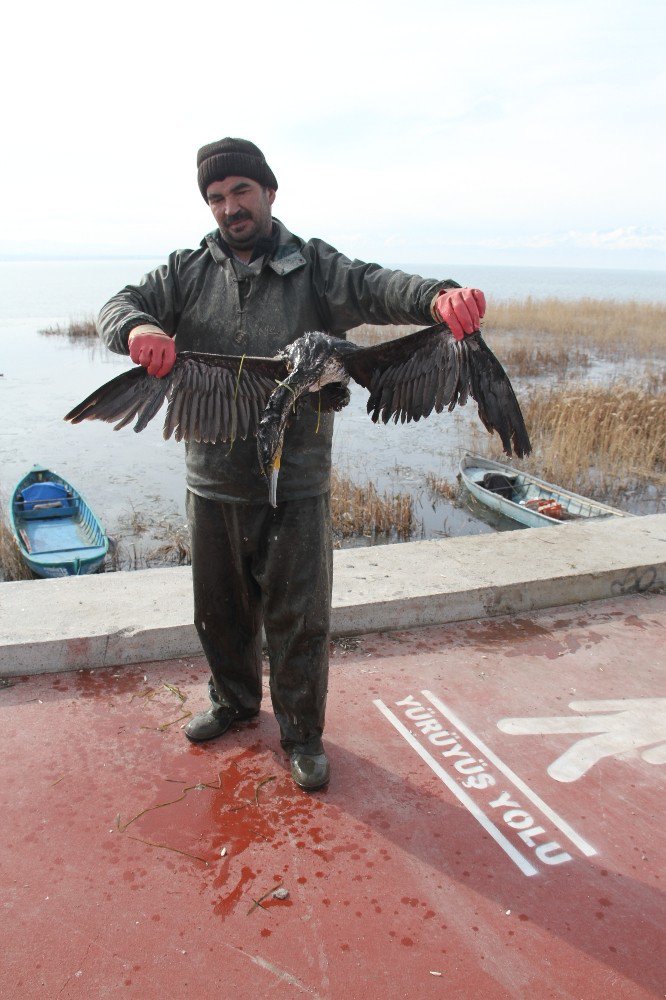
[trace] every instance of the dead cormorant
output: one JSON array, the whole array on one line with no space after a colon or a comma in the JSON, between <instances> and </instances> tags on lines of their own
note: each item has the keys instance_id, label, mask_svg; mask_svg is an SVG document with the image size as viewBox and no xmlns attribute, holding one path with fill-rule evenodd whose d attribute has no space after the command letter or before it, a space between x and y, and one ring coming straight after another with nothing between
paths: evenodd
<instances>
[{"instance_id":1,"label":"dead cormorant","mask_svg":"<svg viewBox=\"0 0 666 1000\"><path fill-rule=\"evenodd\" d=\"M367 409L373 421L412 421L466 403L469 396L476 401L480 419L489 432L498 431L505 454L523 457L532 451L519 405L505 371L478 332L456 341L445 323L367 348L317 332L302 335L273 359L184 352L178 354L172 371L162 379L150 376L142 366L131 369L98 388L64 417L74 424L90 418L115 423L116 431L136 419L134 431L142 430L168 399L163 436L212 444L256 434L260 467L269 480L269 501L276 506L276 486L285 431L290 414L305 394L310 406L322 412L341 409L349 400L348 384L350 377L369 391Z\"/></svg>"}]
</instances>

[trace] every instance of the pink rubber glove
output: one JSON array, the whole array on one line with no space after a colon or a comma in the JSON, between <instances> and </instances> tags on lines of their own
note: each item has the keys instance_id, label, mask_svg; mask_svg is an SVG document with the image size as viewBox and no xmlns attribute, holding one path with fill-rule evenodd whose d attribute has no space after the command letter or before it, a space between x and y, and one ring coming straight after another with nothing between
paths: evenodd
<instances>
[{"instance_id":1,"label":"pink rubber glove","mask_svg":"<svg viewBox=\"0 0 666 1000\"><path fill-rule=\"evenodd\" d=\"M176 356L175 346L172 338L155 327L137 327L130 334L128 340L129 351L132 361L146 368L149 374L160 378L166 376L171 370L175 362Z\"/></svg>"},{"instance_id":2,"label":"pink rubber glove","mask_svg":"<svg viewBox=\"0 0 666 1000\"><path fill-rule=\"evenodd\" d=\"M480 328L480 322L485 313L486 304L483 292L477 289L469 288L462 288L442 291L437 295L432 305L433 316L447 324L456 340L462 340L464 336L477 332Z\"/></svg>"}]
</instances>

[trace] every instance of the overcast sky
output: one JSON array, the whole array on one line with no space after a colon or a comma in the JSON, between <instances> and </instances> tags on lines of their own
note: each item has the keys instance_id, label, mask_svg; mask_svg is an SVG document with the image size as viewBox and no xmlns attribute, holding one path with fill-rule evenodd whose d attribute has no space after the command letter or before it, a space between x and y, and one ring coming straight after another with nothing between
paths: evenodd
<instances>
[{"instance_id":1,"label":"overcast sky","mask_svg":"<svg viewBox=\"0 0 666 1000\"><path fill-rule=\"evenodd\" d=\"M320 236L351 256L388 263L440 262L666 268L666 115L666 4L661 0L504 0L414 0L320 4L309 2L116 2L104 5L66 1L28 4L3 15L3 135L0 254L104 253L164 255L177 247L195 246L214 223L195 183L197 147L227 135L250 138L262 148L280 183L274 213L301 237Z\"/></svg>"}]
</instances>

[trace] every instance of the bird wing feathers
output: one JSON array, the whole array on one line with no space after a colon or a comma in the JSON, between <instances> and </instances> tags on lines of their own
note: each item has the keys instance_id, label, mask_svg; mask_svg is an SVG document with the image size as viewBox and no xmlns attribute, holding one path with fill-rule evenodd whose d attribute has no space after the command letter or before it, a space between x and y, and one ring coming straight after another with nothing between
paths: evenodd
<instances>
[{"instance_id":1,"label":"bird wing feathers","mask_svg":"<svg viewBox=\"0 0 666 1000\"><path fill-rule=\"evenodd\" d=\"M215 355L184 352L179 354L170 374L159 379L149 375L143 367L135 367L121 374L97 389L68 413L65 419L75 424L88 419L97 419L115 424L116 431L136 420L134 431L141 431L157 413L166 399L168 403L164 425L164 438L210 443L229 441L255 433L262 412L277 381L287 377L286 363L277 359Z\"/></svg>"},{"instance_id":2,"label":"bird wing feathers","mask_svg":"<svg viewBox=\"0 0 666 1000\"><path fill-rule=\"evenodd\" d=\"M404 337L358 351L345 357L345 365L353 379L370 391L367 409L373 421L415 421L447 407L450 412L457 405L464 405L470 395L476 401L480 418L488 431L498 431L506 454L511 456L512 450L521 458L532 450L518 403L506 373L479 333L467 336L461 341L456 341L446 324L440 324Z\"/></svg>"},{"instance_id":3,"label":"bird wing feathers","mask_svg":"<svg viewBox=\"0 0 666 1000\"><path fill-rule=\"evenodd\" d=\"M457 342L445 323L368 348L356 348L344 353L344 365L352 378L370 392L367 409L373 421L415 421L465 403L470 395L476 401L480 419L489 431L498 431L505 453L523 457L532 451L518 402L505 371L478 332ZM261 417L275 386L288 376L285 360L180 352L172 370L161 380L149 375L143 367L132 368L97 389L64 417L75 424L87 419L98 419L115 424L116 431L135 420L134 431L142 430L168 400L163 437L208 443L231 441L257 431ZM349 398L344 385L326 386L317 394L316 406L323 412L342 408ZM315 405L315 395L308 394L310 405Z\"/></svg>"},{"instance_id":4,"label":"bird wing feathers","mask_svg":"<svg viewBox=\"0 0 666 1000\"><path fill-rule=\"evenodd\" d=\"M527 456L532 450L528 434L520 408L509 379L500 363L479 334L472 337L466 337L464 342L467 349L469 377L469 393L476 402L479 417L489 432L498 431L505 454L510 457L513 451L520 458Z\"/></svg>"}]
</instances>

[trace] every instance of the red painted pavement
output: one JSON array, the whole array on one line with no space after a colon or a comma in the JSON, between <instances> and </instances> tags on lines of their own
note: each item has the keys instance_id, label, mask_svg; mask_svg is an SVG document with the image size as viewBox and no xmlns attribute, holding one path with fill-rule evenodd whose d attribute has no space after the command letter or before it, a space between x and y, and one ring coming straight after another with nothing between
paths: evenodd
<instances>
[{"instance_id":1,"label":"red painted pavement","mask_svg":"<svg viewBox=\"0 0 666 1000\"><path fill-rule=\"evenodd\" d=\"M22 998L183 997L475 997L638 998L664 995L663 799L665 733L655 723L662 709L666 598L653 595L524 616L363 638L334 647L326 740L334 774L329 790L308 796L290 783L268 699L259 721L205 746L192 746L182 737L180 716L204 706L205 664L180 660L129 668L22 679L0 691L2 761L1 996ZM283 900L269 895L279 885L289 893Z\"/></svg>"}]
</instances>

